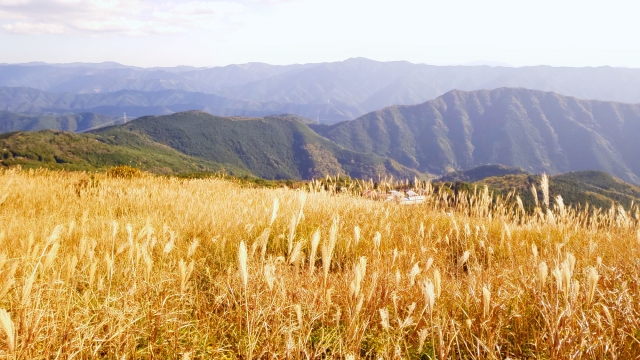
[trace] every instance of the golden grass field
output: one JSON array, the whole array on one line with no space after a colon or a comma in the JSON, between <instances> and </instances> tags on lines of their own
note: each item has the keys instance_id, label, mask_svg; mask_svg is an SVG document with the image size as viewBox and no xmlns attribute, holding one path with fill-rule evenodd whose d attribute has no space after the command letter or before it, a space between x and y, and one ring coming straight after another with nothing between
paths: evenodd
<instances>
[{"instance_id":1,"label":"golden grass field","mask_svg":"<svg viewBox=\"0 0 640 360\"><path fill-rule=\"evenodd\" d=\"M345 194L335 195L311 184L307 190L245 188L221 179L185 180L144 175L127 179L98 174L9 170L0 173L0 353L3 358L127 358L185 359L208 358L337 358L342 359L377 358L551 358L627 359L640 357L640 336L638 208L576 212L553 203L548 213L540 198L541 208L535 215L524 214L513 200L492 202L484 191L454 199L431 194L425 204L404 207Z\"/></svg>"}]
</instances>

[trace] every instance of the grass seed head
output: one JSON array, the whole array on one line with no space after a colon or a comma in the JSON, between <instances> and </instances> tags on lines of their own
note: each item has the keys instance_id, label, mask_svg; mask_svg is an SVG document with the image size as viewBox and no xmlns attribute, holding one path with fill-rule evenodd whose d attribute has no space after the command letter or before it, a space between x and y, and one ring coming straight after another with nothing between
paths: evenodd
<instances>
[{"instance_id":1,"label":"grass seed head","mask_svg":"<svg viewBox=\"0 0 640 360\"><path fill-rule=\"evenodd\" d=\"M421 270L419 266L419 263L415 263L410 272L409 277L410 282L410 286L414 286L415 284L415 280L416 276L420 274Z\"/></svg>"},{"instance_id":2,"label":"grass seed head","mask_svg":"<svg viewBox=\"0 0 640 360\"><path fill-rule=\"evenodd\" d=\"M269 227L271 227L276 219L279 207L279 202L278 198L274 198L273 206L270 220L269 225Z\"/></svg>"},{"instance_id":3,"label":"grass seed head","mask_svg":"<svg viewBox=\"0 0 640 360\"><path fill-rule=\"evenodd\" d=\"M194 256L197 249L199 245L199 240L196 238L194 238L191 243L188 249L188 255L186 255L190 258Z\"/></svg>"},{"instance_id":4,"label":"grass seed head","mask_svg":"<svg viewBox=\"0 0 640 360\"><path fill-rule=\"evenodd\" d=\"M564 287L565 298L569 296L571 292L572 281L572 271L571 267L570 262L566 261L562 264L561 274L562 280L562 284Z\"/></svg>"},{"instance_id":5,"label":"grass seed head","mask_svg":"<svg viewBox=\"0 0 640 360\"><path fill-rule=\"evenodd\" d=\"M303 318L302 309L300 304L295 304L294 307L295 310L299 328L302 329L303 325Z\"/></svg>"},{"instance_id":6,"label":"grass seed head","mask_svg":"<svg viewBox=\"0 0 640 360\"><path fill-rule=\"evenodd\" d=\"M424 328L423 328L419 331L418 332L418 338L419 342L418 343L418 353L421 353L425 343L426 339L428 335L428 330Z\"/></svg>"},{"instance_id":7,"label":"grass seed head","mask_svg":"<svg viewBox=\"0 0 640 360\"><path fill-rule=\"evenodd\" d=\"M302 252L302 247L303 243L304 242L300 241L295 244L295 245L291 251L289 258L289 264L296 265L300 259Z\"/></svg>"},{"instance_id":8,"label":"grass seed head","mask_svg":"<svg viewBox=\"0 0 640 360\"><path fill-rule=\"evenodd\" d=\"M541 188L543 195L543 202L546 208L549 209L549 179L545 172L543 173L541 177Z\"/></svg>"},{"instance_id":9,"label":"grass seed head","mask_svg":"<svg viewBox=\"0 0 640 360\"><path fill-rule=\"evenodd\" d=\"M387 309L385 308L381 308L380 310L379 308L380 319L381 317L380 323L383 329L388 331L390 327L389 318L389 313Z\"/></svg>"},{"instance_id":10,"label":"grass seed head","mask_svg":"<svg viewBox=\"0 0 640 360\"><path fill-rule=\"evenodd\" d=\"M328 276L330 270L332 258L337 239L338 225L339 219L335 218L331 227L330 232L329 241L322 245L322 257L324 276L324 284L328 283L327 282Z\"/></svg>"},{"instance_id":11,"label":"grass seed head","mask_svg":"<svg viewBox=\"0 0 640 360\"><path fill-rule=\"evenodd\" d=\"M557 265L552 272L553 277L555 278L556 284L556 291L558 292L562 291L563 287L563 274L559 267Z\"/></svg>"},{"instance_id":12,"label":"grass seed head","mask_svg":"<svg viewBox=\"0 0 640 360\"><path fill-rule=\"evenodd\" d=\"M355 298L359 297L363 280L366 274L367 262L367 257L360 257L359 261L354 267L354 274L355 278L351 285L351 295Z\"/></svg>"},{"instance_id":13,"label":"grass seed head","mask_svg":"<svg viewBox=\"0 0 640 360\"><path fill-rule=\"evenodd\" d=\"M429 280L424 281L423 290L425 301L430 313L434 312L433 311L436 298L436 292L434 284Z\"/></svg>"},{"instance_id":14,"label":"grass seed head","mask_svg":"<svg viewBox=\"0 0 640 360\"><path fill-rule=\"evenodd\" d=\"M593 300L597 284L599 279L599 275L596 269L592 267L592 268L589 269L587 277L587 285L588 283L587 291L588 289L587 298L587 304L590 304Z\"/></svg>"},{"instance_id":15,"label":"grass seed head","mask_svg":"<svg viewBox=\"0 0 640 360\"><path fill-rule=\"evenodd\" d=\"M164 255L167 255L171 253L175 246L175 240L172 235L170 241L168 241L164 247L163 251Z\"/></svg>"},{"instance_id":16,"label":"grass seed head","mask_svg":"<svg viewBox=\"0 0 640 360\"><path fill-rule=\"evenodd\" d=\"M380 232L376 231L376 232L373 239L374 247L377 251L378 250L380 249L382 236Z\"/></svg>"},{"instance_id":17,"label":"grass seed head","mask_svg":"<svg viewBox=\"0 0 640 360\"><path fill-rule=\"evenodd\" d=\"M466 250L463 254L459 259L458 262L458 267L461 268L466 264L470 256L470 251Z\"/></svg>"},{"instance_id":18,"label":"grass seed head","mask_svg":"<svg viewBox=\"0 0 640 360\"><path fill-rule=\"evenodd\" d=\"M435 269L433 275L435 295L436 298L440 298L441 294L442 287L442 282L441 275L438 269Z\"/></svg>"},{"instance_id":19,"label":"grass seed head","mask_svg":"<svg viewBox=\"0 0 640 360\"><path fill-rule=\"evenodd\" d=\"M491 294L489 290L486 286L483 286L482 290L483 296L483 313L484 317L485 317L489 316L490 308Z\"/></svg>"},{"instance_id":20,"label":"grass seed head","mask_svg":"<svg viewBox=\"0 0 640 360\"><path fill-rule=\"evenodd\" d=\"M13 352L15 348L15 329L14 324L9 313L4 309L0 309L0 324L6 335L7 339L7 344L9 348L10 352Z\"/></svg>"},{"instance_id":21,"label":"grass seed head","mask_svg":"<svg viewBox=\"0 0 640 360\"><path fill-rule=\"evenodd\" d=\"M564 219L566 215L566 209L564 204L563 199L561 195L557 195L555 199L559 214L561 219Z\"/></svg>"},{"instance_id":22,"label":"grass seed head","mask_svg":"<svg viewBox=\"0 0 640 360\"><path fill-rule=\"evenodd\" d=\"M311 250L309 258L309 275L312 276L314 272L315 267L316 255L318 246L320 242L320 232L319 230L320 229L316 230L312 236L311 243Z\"/></svg>"},{"instance_id":23,"label":"grass seed head","mask_svg":"<svg viewBox=\"0 0 640 360\"><path fill-rule=\"evenodd\" d=\"M271 264L266 264L264 265L263 274L266 282L269 289L269 290L273 290L274 284L276 279L275 274L275 266Z\"/></svg>"},{"instance_id":24,"label":"grass seed head","mask_svg":"<svg viewBox=\"0 0 640 360\"><path fill-rule=\"evenodd\" d=\"M425 270L425 272L429 270L432 265L434 260L430 256L426 262L424 272Z\"/></svg>"},{"instance_id":25,"label":"grass seed head","mask_svg":"<svg viewBox=\"0 0 640 360\"><path fill-rule=\"evenodd\" d=\"M548 275L548 268L547 264L543 261L538 266L538 278L541 290L543 288L546 283L546 282Z\"/></svg>"},{"instance_id":26,"label":"grass seed head","mask_svg":"<svg viewBox=\"0 0 640 360\"><path fill-rule=\"evenodd\" d=\"M571 303L575 303L577 300L580 290L580 284L578 280L574 279L575 280L572 280L570 297Z\"/></svg>"}]
</instances>

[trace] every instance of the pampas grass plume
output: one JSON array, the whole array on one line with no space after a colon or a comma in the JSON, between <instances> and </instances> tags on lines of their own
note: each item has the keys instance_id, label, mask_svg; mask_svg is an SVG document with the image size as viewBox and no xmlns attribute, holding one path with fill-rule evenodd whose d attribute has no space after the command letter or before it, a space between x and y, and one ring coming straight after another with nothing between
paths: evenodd
<instances>
[{"instance_id":1,"label":"pampas grass plume","mask_svg":"<svg viewBox=\"0 0 640 360\"><path fill-rule=\"evenodd\" d=\"M0 309L0 323L7 337L7 343L10 351L12 352L15 348L15 329L14 324L9 313L4 309Z\"/></svg>"},{"instance_id":2,"label":"pampas grass plume","mask_svg":"<svg viewBox=\"0 0 640 360\"><path fill-rule=\"evenodd\" d=\"M320 242L320 231L316 230L312 236L311 243L311 250L309 258L309 275L312 276L314 272L315 267L316 255L318 246Z\"/></svg>"},{"instance_id":3,"label":"pampas grass plume","mask_svg":"<svg viewBox=\"0 0 640 360\"><path fill-rule=\"evenodd\" d=\"M538 266L538 277L541 289L543 288L546 282L546 280L548 276L548 267L546 263L545 262L541 262Z\"/></svg>"},{"instance_id":4,"label":"pampas grass plume","mask_svg":"<svg viewBox=\"0 0 640 360\"><path fill-rule=\"evenodd\" d=\"M590 304L593 300L598 280L599 280L599 275L596 269L594 268L590 268L587 278L588 288L587 286L588 291L587 298L587 304Z\"/></svg>"},{"instance_id":5,"label":"pampas grass plume","mask_svg":"<svg viewBox=\"0 0 640 360\"><path fill-rule=\"evenodd\" d=\"M486 286L483 286L482 292L483 294L483 314L485 317L489 315L490 309L491 294L489 290Z\"/></svg>"},{"instance_id":6,"label":"pampas grass plume","mask_svg":"<svg viewBox=\"0 0 640 360\"><path fill-rule=\"evenodd\" d=\"M433 311L434 306L436 297L436 293L434 285L430 280L426 280L424 284L423 290L425 298L425 301L429 309L429 312L432 313Z\"/></svg>"},{"instance_id":7,"label":"pampas grass plume","mask_svg":"<svg viewBox=\"0 0 640 360\"><path fill-rule=\"evenodd\" d=\"M240 273L244 287L246 288L248 283L248 278L247 259L248 255L247 254L247 248L244 241L241 241L240 244L238 252L239 268Z\"/></svg>"},{"instance_id":8,"label":"pampas grass plume","mask_svg":"<svg viewBox=\"0 0 640 360\"><path fill-rule=\"evenodd\" d=\"M549 206L549 179L545 172L543 173L541 177L541 188L543 195L543 203L548 210Z\"/></svg>"}]
</instances>

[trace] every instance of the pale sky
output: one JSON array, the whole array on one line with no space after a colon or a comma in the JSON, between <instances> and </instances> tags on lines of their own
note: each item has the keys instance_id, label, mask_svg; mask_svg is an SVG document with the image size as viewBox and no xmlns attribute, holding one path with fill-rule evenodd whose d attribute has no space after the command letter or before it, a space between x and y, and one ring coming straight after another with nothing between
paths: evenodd
<instances>
[{"instance_id":1,"label":"pale sky","mask_svg":"<svg viewBox=\"0 0 640 360\"><path fill-rule=\"evenodd\" d=\"M617 66L640 67L640 1L618 0L599 1L585 0L232 0L0 0L0 63L17 63L39 61L54 63L111 61L144 67L185 65L202 66L218 66L236 63L259 62L282 64L340 61L353 57L364 57L381 61L403 60L437 65L466 63L480 60L507 63L517 66L546 64L556 66Z\"/></svg>"}]
</instances>

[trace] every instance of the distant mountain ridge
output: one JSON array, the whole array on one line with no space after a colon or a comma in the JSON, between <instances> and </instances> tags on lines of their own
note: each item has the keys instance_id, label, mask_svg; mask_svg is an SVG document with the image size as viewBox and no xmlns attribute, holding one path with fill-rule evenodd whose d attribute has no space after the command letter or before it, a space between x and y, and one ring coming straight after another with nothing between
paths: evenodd
<instances>
[{"instance_id":1,"label":"distant mountain ridge","mask_svg":"<svg viewBox=\"0 0 640 360\"><path fill-rule=\"evenodd\" d=\"M60 115L49 114L37 115L28 115L4 111L0 111L0 133L22 131L59 130L71 132L81 132L108 125L113 125L124 121L117 118L91 113L64 114Z\"/></svg>"},{"instance_id":2,"label":"distant mountain ridge","mask_svg":"<svg viewBox=\"0 0 640 360\"><path fill-rule=\"evenodd\" d=\"M24 168L46 168L60 170L83 171L91 171L102 170L112 167L125 165L160 174L176 174L198 172L228 172L238 175L251 174L247 171L230 166L188 156L166 146L152 141L142 135L130 133L120 135L117 139L93 134L78 134L56 131L45 130L34 132L19 132L0 134L0 166L5 167L20 166Z\"/></svg>"},{"instance_id":3,"label":"distant mountain ridge","mask_svg":"<svg viewBox=\"0 0 640 360\"><path fill-rule=\"evenodd\" d=\"M369 112L393 105L409 105L422 103L455 89L469 91L507 87L517 87L554 92L583 99L592 99L630 103L640 103L640 69L604 67L568 68L545 66L515 67L487 66L436 66L399 61L391 62L379 62L362 58L356 58L339 62L280 66L258 63L242 64L211 68L178 67L174 68L139 68L107 63L99 64L42 64L0 65L0 87L26 87L54 93L91 94L125 91L157 92L162 91L179 91L222 96L230 101L267 104L276 103L296 114L328 123L354 119ZM245 108L224 107L230 111L216 113L220 115L263 116L267 113L248 114ZM208 111L205 106L174 110L167 104L157 104L165 111L172 112L197 109ZM145 109L140 115L159 114L157 110Z\"/></svg>"},{"instance_id":4,"label":"distant mountain ridge","mask_svg":"<svg viewBox=\"0 0 640 360\"><path fill-rule=\"evenodd\" d=\"M132 134L140 135L153 141L167 146L189 156L211 162L230 165L266 179L308 179L332 175L346 175L357 178L368 179L389 176L405 179L425 176L421 173L403 166L394 161L370 153L366 154L345 149L317 134L296 116L269 116L261 118L225 118L198 111L189 111L165 116L152 116L139 118L126 124L95 130L93 134L115 139Z\"/></svg>"},{"instance_id":5,"label":"distant mountain ridge","mask_svg":"<svg viewBox=\"0 0 640 360\"><path fill-rule=\"evenodd\" d=\"M529 173L557 174L571 171L592 170L604 171L631 183L638 183L640 178L640 148L635 136L640 133L640 105L582 100L553 93L523 89L502 88L470 92L452 91L438 98L419 105L391 106L356 119L330 126L313 124L313 121L294 115L271 115L258 118L214 116L202 111L191 111L162 116L147 116L126 124L93 131L97 134L109 133L116 137L131 133L140 134L154 142L168 146L186 155L213 163L229 165L264 178L275 179L304 179L338 173L360 178L374 178L387 175L406 179L427 174L442 175L452 172L463 181L476 175L463 172L485 164L499 164L520 168ZM31 106L46 103L69 107L83 104L76 96L100 97L116 95L102 94L73 95L69 98L48 98L36 90ZM136 100L124 93L113 102L117 105ZM147 92L139 94L146 101ZM488 173L498 171L489 167ZM26 117L30 121L39 117Z\"/></svg>"},{"instance_id":6,"label":"distant mountain ridge","mask_svg":"<svg viewBox=\"0 0 640 360\"><path fill-rule=\"evenodd\" d=\"M596 207L606 211L613 206L621 205L628 210L633 203L640 201L640 187L629 184L605 172L599 171L578 171L549 176L549 193L551 206L558 206L554 198L561 196L564 204L575 207L580 206L584 209L588 204L592 210ZM500 176L488 177L474 183L474 186L482 187L486 186L504 196L513 191L520 196L526 209L533 210L535 201L532 191L532 185L536 185L539 204L544 197L540 186L540 176L528 174L510 174Z\"/></svg>"},{"instance_id":7,"label":"distant mountain ridge","mask_svg":"<svg viewBox=\"0 0 640 360\"><path fill-rule=\"evenodd\" d=\"M213 146L227 147L227 144L174 143L175 148L155 141L146 133L120 126L88 134L76 134L58 131L18 132L0 135L0 167L46 168L60 170L99 171L122 165L131 166L161 175L205 176L213 172L242 176L254 175L262 170L247 160L258 153L248 147L241 153L218 152L217 155L206 157L229 161L225 163L208 160L202 156ZM553 207L555 197L561 195L566 206L589 206L606 210L614 206L621 205L628 209L632 203L640 200L640 188L626 183L604 172L598 171L580 171L550 176L549 193ZM450 188L456 192L462 191L475 192L487 185L493 194L505 196L515 190L515 194L521 197L526 211L534 211L535 202L531 189L536 184L538 201L543 198L539 175L528 174L520 169L494 165L488 165L449 175L434 181L436 189ZM324 170L331 175L344 174L344 170L350 170L354 174L364 174L368 165L379 171L384 171L385 162L376 163L376 157L356 155L357 162L351 162L347 156L337 154L333 161L329 158L334 155L330 146L317 144L310 146L302 146L299 153L293 154L292 163L302 163L318 172L314 177L323 177L320 172ZM219 119L219 121L230 121L231 128L238 130L237 124L255 126L256 119ZM260 126L277 126L273 121L296 121L295 118L283 117L279 119L266 119ZM288 167L285 160L277 164L280 171L298 171L299 167ZM180 120L180 115L188 118L198 114L172 114L173 120ZM176 148L198 154L194 157L180 152ZM350 167L339 169L346 158ZM409 176L414 174L396 172L395 175ZM394 170L389 173L380 173L385 176L392 175ZM212 117L206 113L203 118ZM202 125L197 122L191 125ZM396 170L403 169L399 165ZM279 161L273 158L269 161Z\"/></svg>"},{"instance_id":8,"label":"distant mountain ridge","mask_svg":"<svg viewBox=\"0 0 640 360\"><path fill-rule=\"evenodd\" d=\"M0 135L0 144L3 148L0 164L5 166L20 165L27 167L44 167L73 170L98 170L109 166L129 165L159 173L205 172L223 171L238 175L252 175L267 179L285 179L298 180L340 175L364 179L375 179L389 177L404 179L426 178L426 175L405 167L392 160L372 154L364 154L345 149L327 139L320 136L307 126L306 120L295 115L270 116L261 118L220 117L199 111L189 111L165 116L149 116L136 119L125 124L112 126L92 131L86 134L75 134L51 131L9 133Z\"/></svg>"},{"instance_id":9,"label":"distant mountain ridge","mask_svg":"<svg viewBox=\"0 0 640 360\"><path fill-rule=\"evenodd\" d=\"M438 179L436 181L445 182L477 182L490 177L498 177L508 175L516 175L527 174L527 172L520 168L516 167L512 167L497 164L493 165L485 165L462 171L454 171L446 174Z\"/></svg>"},{"instance_id":10,"label":"distant mountain ridge","mask_svg":"<svg viewBox=\"0 0 640 360\"><path fill-rule=\"evenodd\" d=\"M0 87L0 109L13 112L30 114L53 113L78 113L89 112L112 116L122 116L126 112L129 117L138 117L150 115L166 115L183 111L198 110L221 116L242 116L257 117L287 113L310 117L319 114L326 116L336 116L333 112L332 107L327 105L279 103L273 102L263 103L225 98L217 95L177 90L166 90L149 92L130 90L124 90L111 93L80 94L66 93L52 93L30 88L22 88Z\"/></svg>"},{"instance_id":11,"label":"distant mountain ridge","mask_svg":"<svg viewBox=\"0 0 640 360\"><path fill-rule=\"evenodd\" d=\"M442 174L456 170L466 170L484 164L498 164L520 167L529 172L553 174L581 170L602 170L629 182L638 183L640 174L640 146L636 138L640 132L640 105L584 100L564 96L554 93L522 89L503 88L495 90L467 91L452 91L434 100L411 106L392 106L370 113L352 121L340 123L329 127L319 126L314 128L323 135L348 149L360 152L369 152L395 160L407 167L435 174Z\"/></svg>"},{"instance_id":12,"label":"distant mountain ridge","mask_svg":"<svg viewBox=\"0 0 640 360\"><path fill-rule=\"evenodd\" d=\"M626 209L630 208L634 202L640 201L640 187L628 183L603 171L586 170L570 172L549 176L549 184L548 193L551 207L557 207L556 197L561 196L564 204L575 208L579 207L583 209L588 205L592 211L596 208L606 211L612 207L621 205ZM435 189L448 188L458 194L462 192L472 193L481 191L486 187L495 196L510 197L513 201L517 195L523 204L525 211L534 212L536 205L544 210L543 198L544 194L541 184L541 175L528 173L522 169L514 167L509 167L497 165L485 165L463 171L452 172L438 179L433 180ZM518 206L515 200L512 206ZM534 198L533 189L537 192Z\"/></svg>"}]
</instances>

